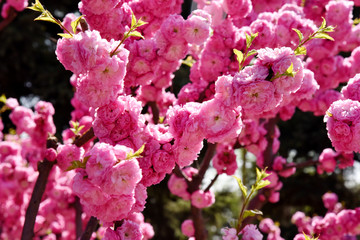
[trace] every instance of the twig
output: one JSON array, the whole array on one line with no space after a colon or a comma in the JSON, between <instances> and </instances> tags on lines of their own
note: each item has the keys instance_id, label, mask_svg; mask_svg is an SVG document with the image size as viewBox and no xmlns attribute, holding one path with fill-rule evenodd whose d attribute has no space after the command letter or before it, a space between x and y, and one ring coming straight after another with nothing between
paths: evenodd
<instances>
[{"instance_id":1,"label":"twig","mask_svg":"<svg viewBox=\"0 0 360 240\"><path fill-rule=\"evenodd\" d=\"M74 209L75 207L76 216L75 220L76 226L76 239L80 239L79 238L81 235L83 230L82 227L82 208L79 197L76 196L75 198Z\"/></svg>"},{"instance_id":2,"label":"twig","mask_svg":"<svg viewBox=\"0 0 360 240\"><path fill-rule=\"evenodd\" d=\"M56 161L49 161L45 159L38 163L38 167L39 175L36 181L32 194L28 207L26 211L25 220L21 238L23 240L29 240L33 239L34 235L34 227L41 200L46 187L48 177L53 166L55 165ZM57 143L57 139L54 137L48 137L47 143L47 147L56 149Z\"/></svg>"},{"instance_id":3,"label":"twig","mask_svg":"<svg viewBox=\"0 0 360 240\"><path fill-rule=\"evenodd\" d=\"M205 192L209 191L210 189L216 181L219 176L219 174L216 174L216 175L212 180L210 184L208 186L204 191Z\"/></svg>"},{"instance_id":4,"label":"twig","mask_svg":"<svg viewBox=\"0 0 360 240\"><path fill-rule=\"evenodd\" d=\"M80 240L88 240L90 239L92 234L98 227L98 222L97 218L96 218L92 216L89 220L87 224L84 232L80 238Z\"/></svg>"},{"instance_id":5,"label":"twig","mask_svg":"<svg viewBox=\"0 0 360 240\"><path fill-rule=\"evenodd\" d=\"M148 102L148 104L151 108L153 117L153 121L155 125L156 124L159 122L159 116L160 116L158 107L157 106L156 102L152 101L150 102Z\"/></svg>"},{"instance_id":6,"label":"twig","mask_svg":"<svg viewBox=\"0 0 360 240\"><path fill-rule=\"evenodd\" d=\"M195 239L198 240L206 240L207 238L207 233L205 227L204 220L203 218L201 209L198 208L192 205L191 206L191 214L195 230Z\"/></svg>"},{"instance_id":7,"label":"twig","mask_svg":"<svg viewBox=\"0 0 360 240\"><path fill-rule=\"evenodd\" d=\"M78 147L83 146L85 144L94 137L95 137L94 132L92 127L80 137L75 140L73 144L74 144Z\"/></svg>"}]
</instances>

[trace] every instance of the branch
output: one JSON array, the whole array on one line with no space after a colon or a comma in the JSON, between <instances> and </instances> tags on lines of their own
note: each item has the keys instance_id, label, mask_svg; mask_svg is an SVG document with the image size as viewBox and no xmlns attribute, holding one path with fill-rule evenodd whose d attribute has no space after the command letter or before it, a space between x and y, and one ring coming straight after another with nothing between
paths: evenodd
<instances>
[{"instance_id":1,"label":"branch","mask_svg":"<svg viewBox=\"0 0 360 240\"><path fill-rule=\"evenodd\" d=\"M152 101L150 102L148 102L148 104L151 108L153 117L153 121L155 125L156 124L159 122L159 110L157 106L156 102Z\"/></svg>"},{"instance_id":2,"label":"branch","mask_svg":"<svg viewBox=\"0 0 360 240\"><path fill-rule=\"evenodd\" d=\"M37 214L38 212L40 203L47 184L47 180L51 170L55 163L55 161L49 161L45 159L41 162L39 162L38 167L39 175L36 181L35 185L26 213L24 226L22 232L21 240L29 240L33 239L34 235L34 231L33 231Z\"/></svg>"},{"instance_id":3,"label":"branch","mask_svg":"<svg viewBox=\"0 0 360 240\"><path fill-rule=\"evenodd\" d=\"M80 239L79 238L81 235L83 230L82 229L82 208L79 197L76 196L74 206L76 215L75 219L76 227L76 239Z\"/></svg>"},{"instance_id":4,"label":"branch","mask_svg":"<svg viewBox=\"0 0 360 240\"><path fill-rule=\"evenodd\" d=\"M210 184L208 186L204 191L205 192L209 191L210 189L216 181L219 176L219 174L216 174L216 175L212 180Z\"/></svg>"},{"instance_id":5,"label":"branch","mask_svg":"<svg viewBox=\"0 0 360 240\"><path fill-rule=\"evenodd\" d=\"M192 180L189 186L188 187L190 193L194 192L199 189L199 187L201 183L210 164L210 162L215 153L216 148L216 144L208 143L207 151L201 164L200 167L199 171L197 175L193 176Z\"/></svg>"},{"instance_id":6,"label":"branch","mask_svg":"<svg viewBox=\"0 0 360 240\"><path fill-rule=\"evenodd\" d=\"M206 229L204 224L204 220L202 214L201 209L194 207L196 206L191 205L191 214L194 226L195 232L195 239L198 240L206 240L207 238L207 234Z\"/></svg>"},{"instance_id":7,"label":"branch","mask_svg":"<svg viewBox=\"0 0 360 240\"><path fill-rule=\"evenodd\" d=\"M21 240L29 240L33 239L34 235L34 227L41 200L46 187L48 177L53 166L55 165L56 161L49 161L46 159L38 163L38 167L39 175L36 181L28 207L26 211L24 226L22 232ZM56 149L58 141L55 137L48 137L47 143L47 147Z\"/></svg>"},{"instance_id":8,"label":"branch","mask_svg":"<svg viewBox=\"0 0 360 240\"><path fill-rule=\"evenodd\" d=\"M90 239L93 232L95 232L98 227L98 222L97 218L96 218L92 216L89 220L86 226L86 228L84 232L80 238L80 240L88 240Z\"/></svg>"},{"instance_id":9,"label":"branch","mask_svg":"<svg viewBox=\"0 0 360 240\"><path fill-rule=\"evenodd\" d=\"M267 132L266 137L267 142L267 146L264 152L263 153L264 160L264 164L263 168L268 167L268 170L271 170L274 157L274 154L272 150L273 148L273 143L274 141L276 124L278 120L277 118L271 118L273 119L269 119L269 120L265 127L266 127Z\"/></svg>"},{"instance_id":10,"label":"branch","mask_svg":"<svg viewBox=\"0 0 360 240\"><path fill-rule=\"evenodd\" d=\"M73 144L74 144L78 147L80 147L87 143L90 140L94 137L95 137L94 132L92 127L80 137L76 139L75 140Z\"/></svg>"}]
</instances>

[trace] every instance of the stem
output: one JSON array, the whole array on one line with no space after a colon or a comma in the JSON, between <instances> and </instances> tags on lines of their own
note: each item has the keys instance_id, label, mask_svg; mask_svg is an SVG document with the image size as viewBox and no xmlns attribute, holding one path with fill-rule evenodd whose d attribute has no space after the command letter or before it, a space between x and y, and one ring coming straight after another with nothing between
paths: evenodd
<instances>
[{"instance_id":1,"label":"stem","mask_svg":"<svg viewBox=\"0 0 360 240\"><path fill-rule=\"evenodd\" d=\"M24 226L22 230L21 240L33 239L34 235L34 227L41 200L46 187L48 177L53 166L55 165L56 161L49 161L45 159L38 163L38 167L39 175L36 181L28 207L26 211ZM47 140L47 148L52 148L56 149L58 142L56 138L57 137L49 136Z\"/></svg>"},{"instance_id":2,"label":"stem","mask_svg":"<svg viewBox=\"0 0 360 240\"><path fill-rule=\"evenodd\" d=\"M266 133L267 146L263 154L264 162L264 166L261 167L263 168L268 167L269 170L271 170L274 156L273 149L272 151L274 141L276 124L278 120L277 118L271 118L273 119L269 119L268 123L266 125L267 135Z\"/></svg>"},{"instance_id":3,"label":"stem","mask_svg":"<svg viewBox=\"0 0 360 240\"><path fill-rule=\"evenodd\" d=\"M51 170L55 163L55 161L49 161L45 159L41 162L39 162L38 167L39 175L36 181L35 185L26 213L24 226L22 232L21 240L29 240L33 239L34 235L34 227L36 218L41 200L46 187L47 181L49 175Z\"/></svg>"},{"instance_id":4,"label":"stem","mask_svg":"<svg viewBox=\"0 0 360 240\"><path fill-rule=\"evenodd\" d=\"M157 106L156 102L152 101L150 102L148 102L148 104L151 108L153 117L153 121L155 125L156 124L159 122L159 110Z\"/></svg>"},{"instance_id":5,"label":"stem","mask_svg":"<svg viewBox=\"0 0 360 240\"><path fill-rule=\"evenodd\" d=\"M123 42L128 38L130 34L134 29L131 28L126 34L125 32L125 34L120 42L114 50L110 53L110 57L114 56L116 53L116 52Z\"/></svg>"},{"instance_id":6,"label":"stem","mask_svg":"<svg viewBox=\"0 0 360 240\"><path fill-rule=\"evenodd\" d=\"M255 191L255 186L253 189L252 187L250 194L246 197L241 209L236 230L238 235L241 230L241 228L243 220L244 213L248 204L250 200L252 195L253 195Z\"/></svg>"},{"instance_id":7,"label":"stem","mask_svg":"<svg viewBox=\"0 0 360 240\"><path fill-rule=\"evenodd\" d=\"M198 240L206 240L207 238L207 233L205 227L204 220L203 218L201 209L194 207L196 206L191 205L191 214L195 230L195 239Z\"/></svg>"},{"instance_id":8,"label":"stem","mask_svg":"<svg viewBox=\"0 0 360 240\"><path fill-rule=\"evenodd\" d=\"M75 140L73 144L74 144L78 147L80 147L85 144L91 139L94 137L95 137L94 132L92 127L80 137L76 139Z\"/></svg>"},{"instance_id":9,"label":"stem","mask_svg":"<svg viewBox=\"0 0 360 240\"><path fill-rule=\"evenodd\" d=\"M210 184L208 186L204 191L205 192L209 191L210 189L216 181L219 176L219 174L216 174L216 175L212 180Z\"/></svg>"},{"instance_id":10,"label":"stem","mask_svg":"<svg viewBox=\"0 0 360 240\"><path fill-rule=\"evenodd\" d=\"M247 181L246 176L246 156L247 150L244 148L242 148L241 151L243 161L242 170L242 180L244 185L246 185Z\"/></svg>"},{"instance_id":11,"label":"stem","mask_svg":"<svg viewBox=\"0 0 360 240\"><path fill-rule=\"evenodd\" d=\"M92 234L98 227L98 220L94 217L92 216L89 220L86 226L86 228L84 232L80 238L80 240L88 240L90 239Z\"/></svg>"},{"instance_id":12,"label":"stem","mask_svg":"<svg viewBox=\"0 0 360 240\"><path fill-rule=\"evenodd\" d=\"M77 238L78 240L81 235L83 230L82 227L82 208L79 197L76 196L74 206L76 215L75 219L76 227L76 240Z\"/></svg>"}]
</instances>

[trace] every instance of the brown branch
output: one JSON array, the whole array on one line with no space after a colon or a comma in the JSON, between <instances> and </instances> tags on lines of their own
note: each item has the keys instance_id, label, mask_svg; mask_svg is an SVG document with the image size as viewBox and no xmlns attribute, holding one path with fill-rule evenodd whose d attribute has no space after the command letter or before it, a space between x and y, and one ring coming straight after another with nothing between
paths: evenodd
<instances>
[{"instance_id":1,"label":"brown branch","mask_svg":"<svg viewBox=\"0 0 360 240\"><path fill-rule=\"evenodd\" d=\"M0 23L0 31L1 31L14 20L17 15L17 14L16 10L12 7L11 6L8 13L8 17L2 21Z\"/></svg>"},{"instance_id":2,"label":"brown branch","mask_svg":"<svg viewBox=\"0 0 360 240\"><path fill-rule=\"evenodd\" d=\"M22 240L33 239L34 235L34 227L41 200L46 187L48 177L53 166L55 165L56 161L49 161L46 159L38 163L38 167L39 175L36 181L32 194L28 207L26 211L24 226L22 230L22 234L21 238ZM52 148L56 149L58 142L58 140L54 137L49 136L47 140L47 148Z\"/></svg>"},{"instance_id":3,"label":"brown branch","mask_svg":"<svg viewBox=\"0 0 360 240\"><path fill-rule=\"evenodd\" d=\"M188 184L188 189L190 193L192 193L199 189L201 183L210 164L210 162L215 153L216 148L216 144L208 143L207 150L204 157L199 170L198 174L192 177L192 181L191 182L189 186Z\"/></svg>"},{"instance_id":4,"label":"brown branch","mask_svg":"<svg viewBox=\"0 0 360 240\"><path fill-rule=\"evenodd\" d=\"M274 157L273 148L273 143L274 141L276 124L278 120L277 118L271 118L273 119L269 119L268 122L265 126L267 131L266 138L267 142L267 146L264 152L263 151L264 164L263 168L267 167L268 170L271 170L272 168L273 161Z\"/></svg>"},{"instance_id":5,"label":"brown branch","mask_svg":"<svg viewBox=\"0 0 360 240\"><path fill-rule=\"evenodd\" d=\"M191 214L195 230L195 239L198 240L206 240L207 238L207 234L201 209L198 208L192 205L191 206Z\"/></svg>"},{"instance_id":6,"label":"brown branch","mask_svg":"<svg viewBox=\"0 0 360 240\"><path fill-rule=\"evenodd\" d=\"M91 237L92 233L96 231L98 227L98 223L99 225L97 218L96 218L92 216L89 220L87 224L84 232L80 238L80 240L89 240Z\"/></svg>"},{"instance_id":7,"label":"brown branch","mask_svg":"<svg viewBox=\"0 0 360 240\"><path fill-rule=\"evenodd\" d=\"M174 170L173 168L173 172L177 177L182 178L184 178L188 185L190 184L190 180L187 175L183 172L177 164L176 163Z\"/></svg>"},{"instance_id":8,"label":"brown branch","mask_svg":"<svg viewBox=\"0 0 360 240\"><path fill-rule=\"evenodd\" d=\"M39 162L38 167L39 175L36 181L35 185L26 213L24 226L22 232L21 240L29 240L33 239L34 235L34 227L36 218L41 200L46 187L47 181L49 175L51 170L55 163L55 161L49 161L45 159L41 162Z\"/></svg>"},{"instance_id":9,"label":"brown branch","mask_svg":"<svg viewBox=\"0 0 360 240\"><path fill-rule=\"evenodd\" d=\"M80 147L87 143L90 140L94 137L95 137L94 132L92 127L80 137L76 139L75 140L73 144L74 144L78 147Z\"/></svg>"},{"instance_id":10,"label":"brown branch","mask_svg":"<svg viewBox=\"0 0 360 240\"><path fill-rule=\"evenodd\" d=\"M219 174L216 174L216 175L212 180L208 186L209 187L205 187L207 188L203 191L206 192L210 190L210 189L216 181L219 176Z\"/></svg>"},{"instance_id":11,"label":"brown branch","mask_svg":"<svg viewBox=\"0 0 360 240\"><path fill-rule=\"evenodd\" d=\"M76 227L76 239L80 239L79 238L81 235L83 230L82 227L82 208L79 197L76 196L74 206L76 215L75 219Z\"/></svg>"},{"instance_id":12,"label":"brown branch","mask_svg":"<svg viewBox=\"0 0 360 240\"><path fill-rule=\"evenodd\" d=\"M158 107L156 103L157 102L152 101L150 102L148 102L148 104L150 107L152 111L153 119L154 124L157 124L159 121L159 117L160 115Z\"/></svg>"}]
</instances>

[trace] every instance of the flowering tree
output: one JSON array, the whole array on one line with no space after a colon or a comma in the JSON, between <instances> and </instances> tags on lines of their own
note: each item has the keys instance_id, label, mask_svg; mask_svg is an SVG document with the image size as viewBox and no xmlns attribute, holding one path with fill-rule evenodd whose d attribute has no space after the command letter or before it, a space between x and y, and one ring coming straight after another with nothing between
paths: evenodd
<instances>
[{"instance_id":1,"label":"flowering tree","mask_svg":"<svg viewBox=\"0 0 360 240\"><path fill-rule=\"evenodd\" d=\"M315 165L319 174L335 172L336 167L343 169L354 165L354 152L359 152L360 100L357 91L360 79L359 54L359 28L352 14L354 6L360 5L360 1L304 1L288 0L266 1L196 0L197 7L185 20L180 14L183 0L136 0L80 1L79 6L80 16L68 13L63 20L57 19L37 0L28 8L41 14L35 19L57 24L61 29L55 53L62 66L73 73L70 82L76 91L71 102L74 107L68 129L62 131L62 141L55 137L56 129L52 119L55 111L51 103L39 101L33 110L19 105L16 99L3 96L1 113L11 111L9 116L17 131L11 134L1 133L0 152L1 192L1 237L5 239L91 239L149 239L157 235L150 224L144 221L143 211L147 200L147 190L170 176L167 185L171 193L189 202L191 206L189 219L180 226L183 234L191 239L208 239L206 225L201 211L215 203L215 193L210 189L220 174L233 175L238 167L237 157L239 150L243 152L242 161L250 156L256 160L256 176L251 187L235 176L242 198L239 215L220 230L223 239L262 239L264 234L269 239L282 239L279 227L269 218L264 218L258 226L249 223L252 217L264 214L259 210L265 202L275 203L279 201L282 179L290 177L302 166ZM291 162L278 154L280 144L278 122L292 119L296 108L324 117L328 134L334 148L324 149L318 159L300 163ZM324 217L306 217L304 212L296 212L292 219L300 232L294 239L353 239L360 234L360 209L343 209L335 194L325 194L323 200L328 212ZM27 2L9 0L2 6L3 26L27 6ZM190 67L189 81L178 93L173 91L174 73L183 63ZM204 186L203 180L211 164L217 173L209 185ZM350 57L342 57L341 52L350 52ZM0 131L4 128L0 120Z\"/></svg>"}]
</instances>

